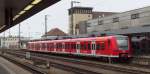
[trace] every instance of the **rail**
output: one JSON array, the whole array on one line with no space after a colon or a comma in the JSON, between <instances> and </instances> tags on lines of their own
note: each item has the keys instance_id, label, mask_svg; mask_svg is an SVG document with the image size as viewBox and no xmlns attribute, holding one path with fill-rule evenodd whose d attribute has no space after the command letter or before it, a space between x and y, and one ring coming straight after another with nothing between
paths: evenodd
<instances>
[{"instance_id":1,"label":"rail","mask_svg":"<svg viewBox=\"0 0 150 74\"><path fill-rule=\"evenodd\" d=\"M111 73L111 71L114 72L114 71L117 72L121 73L136 74L150 74L150 73L149 69L143 68L134 67L130 66L120 65L114 64L102 63L98 63L96 62L78 59L62 57L54 56L40 53L36 54L38 53L31 53L31 57L29 58L33 59L44 60L49 62L51 66L57 67L67 70L77 73L84 74L82 73L86 74L84 73L89 74L94 74L92 73L97 74L106 73L106 72L108 69ZM24 57L26 57L26 53L23 51L4 51L7 53L13 55L18 55ZM103 71L102 73L101 69L106 70L106 71Z\"/></svg>"}]
</instances>

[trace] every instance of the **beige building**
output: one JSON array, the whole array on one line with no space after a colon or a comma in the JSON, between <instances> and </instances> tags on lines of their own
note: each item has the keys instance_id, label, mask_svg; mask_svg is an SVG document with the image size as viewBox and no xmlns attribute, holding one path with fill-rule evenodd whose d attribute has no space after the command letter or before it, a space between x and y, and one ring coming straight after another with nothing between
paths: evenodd
<instances>
[{"instance_id":1,"label":"beige building","mask_svg":"<svg viewBox=\"0 0 150 74\"><path fill-rule=\"evenodd\" d=\"M20 48L25 49L26 47L27 42L31 39L27 37L20 37L20 44L19 42L19 37L15 36L9 36L7 37L0 37L0 48L14 49L18 49L19 47L19 43L20 45Z\"/></svg>"},{"instance_id":2,"label":"beige building","mask_svg":"<svg viewBox=\"0 0 150 74\"><path fill-rule=\"evenodd\" d=\"M115 14L117 13L109 12L93 12L93 8L89 7L72 7L74 8L70 8L69 11L69 31L70 35L79 35L79 24L81 21L85 21L100 17L104 17L110 15Z\"/></svg>"},{"instance_id":3,"label":"beige building","mask_svg":"<svg viewBox=\"0 0 150 74\"><path fill-rule=\"evenodd\" d=\"M69 10L69 32L71 35L75 35L78 34L78 30L76 28L79 22L88 20L92 19L92 8L88 7L74 7L70 9Z\"/></svg>"}]
</instances>

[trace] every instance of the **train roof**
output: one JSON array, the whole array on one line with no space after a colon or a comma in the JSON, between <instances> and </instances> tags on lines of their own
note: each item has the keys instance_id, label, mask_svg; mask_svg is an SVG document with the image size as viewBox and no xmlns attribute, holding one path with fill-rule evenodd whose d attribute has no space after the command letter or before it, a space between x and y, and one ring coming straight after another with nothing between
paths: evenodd
<instances>
[{"instance_id":1,"label":"train roof","mask_svg":"<svg viewBox=\"0 0 150 74\"><path fill-rule=\"evenodd\" d=\"M43 43L56 42L67 42L70 41L68 42L77 41L85 41L89 40L87 41L92 40L90 41L97 40L105 40L109 38L116 37L125 37L127 36L119 35L114 35L112 36L108 36L98 37L94 37L80 38L69 39L55 40L48 40L36 41L28 42L31 43Z\"/></svg>"}]
</instances>

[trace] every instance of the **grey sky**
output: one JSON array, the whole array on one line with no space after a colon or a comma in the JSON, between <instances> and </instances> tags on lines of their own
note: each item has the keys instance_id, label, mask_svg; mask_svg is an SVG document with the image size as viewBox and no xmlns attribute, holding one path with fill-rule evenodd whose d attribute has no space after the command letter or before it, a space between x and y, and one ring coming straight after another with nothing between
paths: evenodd
<instances>
[{"instance_id":1,"label":"grey sky","mask_svg":"<svg viewBox=\"0 0 150 74\"><path fill-rule=\"evenodd\" d=\"M50 7L47 8L35 15L26 20L21 23L21 35L24 36L28 37L28 36L36 38L39 38L43 33L44 35L44 15L49 15L48 18L48 30L50 30L52 28L56 28L56 27L64 31L64 32L68 32L68 9L70 8L70 4L71 0L63 0L59 2ZM78 4L75 4L75 6L82 6L93 7L94 9L94 11L99 11L116 12L122 12L130 10L144 7L149 6L150 6L150 0L74 0L82 3ZM11 35L18 35L18 25L10 29ZM7 29L6 34L7 36L9 31ZM3 35L2 33L1 35Z\"/></svg>"}]
</instances>

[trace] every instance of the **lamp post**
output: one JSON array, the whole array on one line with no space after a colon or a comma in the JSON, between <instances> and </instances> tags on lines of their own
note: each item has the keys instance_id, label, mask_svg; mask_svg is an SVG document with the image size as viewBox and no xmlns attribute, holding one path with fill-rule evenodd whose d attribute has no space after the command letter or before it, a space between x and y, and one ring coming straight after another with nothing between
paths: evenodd
<instances>
[{"instance_id":1,"label":"lamp post","mask_svg":"<svg viewBox=\"0 0 150 74\"><path fill-rule=\"evenodd\" d=\"M3 42L4 40L3 44L3 48L5 49L5 30L3 34L4 36Z\"/></svg>"},{"instance_id":2,"label":"lamp post","mask_svg":"<svg viewBox=\"0 0 150 74\"><path fill-rule=\"evenodd\" d=\"M21 36L20 32L21 34L20 29L20 22L19 25L19 33L18 31L19 36L18 34L19 39L18 43L18 47L20 50L20 45L21 41L20 36Z\"/></svg>"},{"instance_id":3,"label":"lamp post","mask_svg":"<svg viewBox=\"0 0 150 74\"><path fill-rule=\"evenodd\" d=\"M48 16L50 15L45 15L45 39L47 39L47 24Z\"/></svg>"},{"instance_id":4,"label":"lamp post","mask_svg":"<svg viewBox=\"0 0 150 74\"><path fill-rule=\"evenodd\" d=\"M71 1L71 12L70 10L71 14L71 30L70 34L74 34L74 28L73 30L74 26L74 24L73 26L74 22L73 13L73 9L72 8L74 7L74 3L81 3L77 1Z\"/></svg>"},{"instance_id":5,"label":"lamp post","mask_svg":"<svg viewBox=\"0 0 150 74\"><path fill-rule=\"evenodd\" d=\"M49 15L45 15L45 38L47 38L47 16Z\"/></svg>"}]
</instances>

